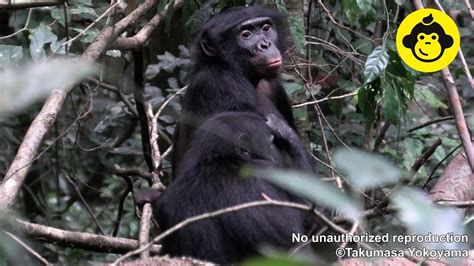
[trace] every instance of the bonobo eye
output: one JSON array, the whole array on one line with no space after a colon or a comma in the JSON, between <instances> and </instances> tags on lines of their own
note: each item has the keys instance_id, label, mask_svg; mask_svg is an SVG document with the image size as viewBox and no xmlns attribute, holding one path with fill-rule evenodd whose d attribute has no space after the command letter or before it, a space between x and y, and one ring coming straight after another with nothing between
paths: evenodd
<instances>
[{"instance_id":1,"label":"bonobo eye","mask_svg":"<svg viewBox=\"0 0 474 266\"><path fill-rule=\"evenodd\" d=\"M252 34L251 31L247 30L243 30L240 34L241 38L246 39L250 38Z\"/></svg>"},{"instance_id":2,"label":"bonobo eye","mask_svg":"<svg viewBox=\"0 0 474 266\"><path fill-rule=\"evenodd\" d=\"M269 32L272 28L270 24L265 24L264 26L263 24L262 31L265 32Z\"/></svg>"},{"instance_id":3,"label":"bonobo eye","mask_svg":"<svg viewBox=\"0 0 474 266\"><path fill-rule=\"evenodd\" d=\"M432 40L438 40L438 34L434 33L433 33L430 35Z\"/></svg>"},{"instance_id":4,"label":"bonobo eye","mask_svg":"<svg viewBox=\"0 0 474 266\"><path fill-rule=\"evenodd\" d=\"M424 33L420 33L417 37L418 40L421 40L425 39L425 34Z\"/></svg>"}]
</instances>

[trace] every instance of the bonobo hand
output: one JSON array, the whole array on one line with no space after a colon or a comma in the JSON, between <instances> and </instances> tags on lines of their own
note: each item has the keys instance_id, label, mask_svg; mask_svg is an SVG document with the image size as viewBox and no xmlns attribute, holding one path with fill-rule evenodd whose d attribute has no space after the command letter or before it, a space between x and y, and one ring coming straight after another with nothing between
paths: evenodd
<instances>
[{"instance_id":1,"label":"bonobo hand","mask_svg":"<svg viewBox=\"0 0 474 266\"><path fill-rule=\"evenodd\" d=\"M297 169L307 171L309 172L314 170L315 163L310 153L306 149L304 144L300 138L294 130L281 118L274 114L271 113L267 115L266 124L271 130L275 137L274 142L276 146L283 146L284 148L279 150L287 150L290 154L290 158L295 159L291 166Z\"/></svg>"}]
</instances>

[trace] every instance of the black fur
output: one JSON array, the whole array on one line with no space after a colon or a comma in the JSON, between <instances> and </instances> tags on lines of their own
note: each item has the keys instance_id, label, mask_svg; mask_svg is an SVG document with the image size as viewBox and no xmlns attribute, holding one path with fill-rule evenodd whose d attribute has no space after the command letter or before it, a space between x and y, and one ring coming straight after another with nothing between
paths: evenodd
<instances>
[{"instance_id":1,"label":"black fur","mask_svg":"<svg viewBox=\"0 0 474 266\"><path fill-rule=\"evenodd\" d=\"M281 54L286 50L287 34L283 19L279 13L256 7L239 7L230 9L206 22L197 37L193 50L194 64L190 83L183 101L183 109L175 132L172 182L154 205L155 216L162 230L166 230L187 218L239 204L263 199L262 193L271 198L284 201L304 202L299 198L257 177L241 179L240 172L245 165L261 168L295 168L309 172L314 168L310 156L296 132L290 103L278 75L269 79L261 78L248 62L251 54L237 43L238 27L241 23L257 17L269 17L279 36L276 43ZM310 223L315 221L306 213L288 208L267 206L242 210L191 224L168 236L163 241L162 253L174 256L190 256L219 263L237 262L250 255L256 254L260 245L266 244L287 250L295 245L291 241L291 233L307 233Z\"/></svg>"},{"instance_id":2,"label":"black fur","mask_svg":"<svg viewBox=\"0 0 474 266\"><path fill-rule=\"evenodd\" d=\"M285 167L285 160L278 151L274 138L278 138L267 125L267 121L257 114L240 112L221 113L210 118L196 131L188 150L183 159L182 172L168 187L157 202L155 215L162 230L166 230L187 218L201 214L244 203L263 199L262 193L273 199L297 202L303 201L258 177L242 178L239 174L242 166L250 166L262 168L273 167ZM189 256L218 263L227 263L236 262L250 255L256 254L260 245L266 244L287 250L296 244L291 242L292 233L306 233L305 219L308 219L308 214L294 209L271 206L265 206L246 209L197 222L184 227L164 239L162 252L171 256Z\"/></svg>"},{"instance_id":3,"label":"black fur","mask_svg":"<svg viewBox=\"0 0 474 266\"><path fill-rule=\"evenodd\" d=\"M191 80L182 104L182 111L175 131L173 156L172 160L173 172L173 177L177 176L181 170L181 160L187 149L195 128L201 124L209 115L229 111L238 111L264 114L271 112L283 117L291 127L295 129L294 121L289 100L278 76L268 82L256 75L247 61L250 56L249 52L237 45L236 34L236 29L239 24L255 17L270 17L279 36L277 46L281 54L285 53L288 40L287 28L284 22L284 17L277 12L257 7L234 7L212 18L204 24L197 35L192 49L194 66L192 71ZM201 44L204 37L213 45L217 52L215 56L210 56L203 51Z\"/></svg>"}]
</instances>

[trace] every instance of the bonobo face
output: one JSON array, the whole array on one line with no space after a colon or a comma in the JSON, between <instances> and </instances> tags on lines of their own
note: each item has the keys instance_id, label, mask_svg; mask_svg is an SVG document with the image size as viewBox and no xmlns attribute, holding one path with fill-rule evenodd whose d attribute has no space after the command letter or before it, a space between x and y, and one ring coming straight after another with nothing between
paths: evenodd
<instances>
[{"instance_id":1,"label":"bonobo face","mask_svg":"<svg viewBox=\"0 0 474 266\"><path fill-rule=\"evenodd\" d=\"M269 17L258 17L260 18L251 19L241 23L238 27L238 33L237 37L239 46L249 52L251 56L249 59L249 63L260 78L270 78L274 77L280 73L282 69L282 60L280 52L276 44L278 39L278 35L272 21Z\"/></svg>"},{"instance_id":2,"label":"bonobo face","mask_svg":"<svg viewBox=\"0 0 474 266\"><path fill-rule=\"evenodd\" d=\"M420 60L425 62L429 62L437 60L441 56L443 52L443 48L439 41L439 37L437 33L433 33L427 34L422 32L417 35L417 41L413 50L414 55Z\"/></svg>"}]
</instances>

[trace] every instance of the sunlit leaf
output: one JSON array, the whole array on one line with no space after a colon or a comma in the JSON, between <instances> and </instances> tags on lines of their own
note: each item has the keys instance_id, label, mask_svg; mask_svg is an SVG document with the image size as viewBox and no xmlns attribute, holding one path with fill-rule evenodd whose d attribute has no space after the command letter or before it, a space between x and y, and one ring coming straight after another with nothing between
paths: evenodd
<instances>
[{"instance_id":1,"label":"sunlit leaf","mask_svg":"<svg viewBox=\"0 0 474 266\"><path fill-rule=\"evenodd\" d=\"M389 162L379 156L359 150L340 149L336 151L333 158L337 167L341 169L346 173L350 183L363 190L397 182L401 173L399 169Z\"/></svg>"},{"instance_id":2,"label":"sunlit leaf","mask_svg":"<svg viewBox=\"0 0 474 266\"><path fill-rule=\"evenodd\" d=\"M30 45L30 53L33 60L34 61L38 61L44 58L46 54L45 55L44 45L48 43L54 42L57 40L57 36L52 32L50 27L42 24L41 24L35 29L34 29L32 34L30 37L31 40Z\"/></svg>"},{"instance_id":3,"label":"sunlit leaf","mask_svg":"<svg viewBox=\"0 0 474 266\"><path fill-rule=\"evenodd\" d=\"M362 12L366 13L370 11L372 7L372 0L358 0L356 1L358 6Z\"/></svg>"},{"instance_id":4,"label":"sunlit leaf","mask_svg":"<svg viewBox=\"0 0 474 266\"><path fill-rule=\"evenodd\" d=\"M381 74L385 69L387 67L389 56L384 47L382 46L377 46L368 57L364 68L364 82L365 84L369 83L379 77Z\"/></svg>"},{"instance_id":5,"label":"sunlit leaf","mask_svg":"<svg viewBox=\"0 0 474 266\"><path fill-rule=\"evenodd\" d=\"M10 65L10 64L19 62L23 57L23 50L21 46L5 45L0 45L0 68Z\"/></svg>"},{"instance_id":6,"label":"sunlit leaf","mask_svg":"<svg viewBox=\"0 0 474 266\"><path fill-rule=\"evenodd\" d=\"M53 60L51 61L26 65L18 67L7 68L0 72L0 114L7 112L15 112L24 109L29 105L47 96L53 90L68 84L72 84L77 82L87 76L93 74L95 68L88 64L81 62L70 60Z\"/></svg>"},{"instance_id":7,"label":"sunlit leaf","mask_svg":"<svg viewBox=\"0 0 474 266\"><path fill-rule=\"evenodd\" d=\"M70 10L71 14L87 14L93 16L91 17L96 17L98 16L96 12L93 8L87 7L81 4L77 4L79 5L76 5Z\"/></svg>"},{"instance_id":8,"label":"sunlit leaf","mask_svg":"<svg viewBox=\"0 0 474 266\"><path fill-rule=\"evenodd\" d=\"M254 173L283 188L309 200L318 205L340 210L345 215L352 218L356 218L360 213L361 208L359 203L341 191L331 184L320 180L316 177L305 173L295 171L283 170L268 170L270 169L260 170L250 170L250 173ZM249 172L244 175L249 175Z\"/></svg>"},{"instance_id":9,"label":"sunlit leaf","mask_svg":"<svg viewBox=\"0 0 474 266\"><path fill-rule=\"evenodd\" d=\"M441 98L437 96L432 90L432 89L427 86L415 85L415 98L422 101L430 106L430 107L435 108L448 108L446 104L439 99Z\"/></svg>"},{"instance_id":10,"label":"sunlit leaf","mask_svg":"<svg viewBox=\"0 0 474 266\"><path fill-rule=\"evenodd\" d=\"M429 234L436 235L445 235L451 233L455 235L461 235L465 234L462 216L455 209L451 208L435 206L430 198L426 193L410 188L404 188L393 195L392 199L395 205L400 209L399 216L408 228L409 232L413 235L425 235ZM434 249L460 249L467 248L465 243L461 243L437 241L430 243L419 243L425 246Z\"/></svg>"}]
</instances>

